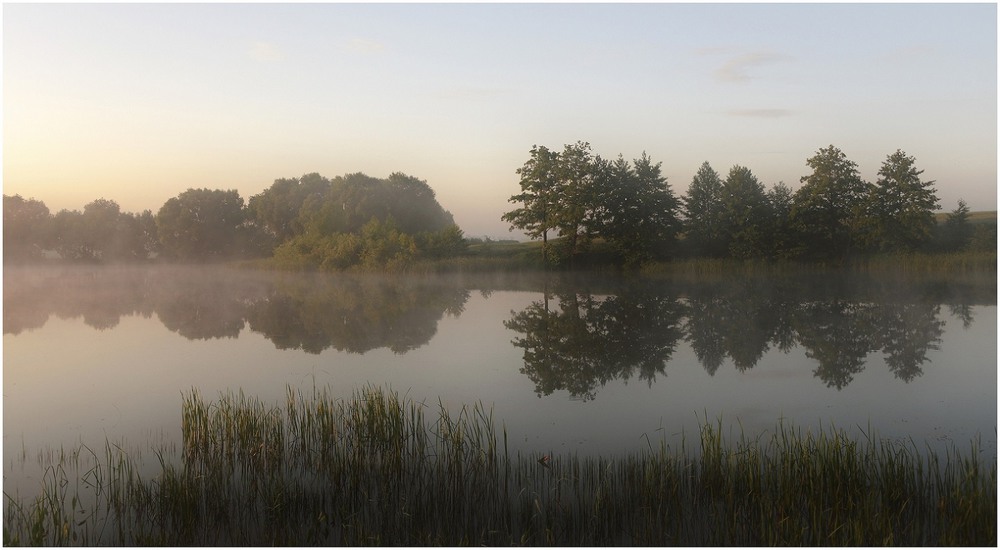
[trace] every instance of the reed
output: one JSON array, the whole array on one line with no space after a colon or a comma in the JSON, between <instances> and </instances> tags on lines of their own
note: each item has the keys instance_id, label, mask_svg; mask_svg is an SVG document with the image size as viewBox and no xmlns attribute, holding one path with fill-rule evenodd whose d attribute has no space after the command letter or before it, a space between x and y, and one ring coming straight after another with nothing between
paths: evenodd
<instances>
[{"instance_id":1,"label":"reed","mask_svg":"<svg viewBox=\"0 0 1000 550\"><path fill-rule=\"evenodd\" d=\"M991 272L995 274L997 267L997 256L996 251L983 252L979 251L966 251L961 252L930 254L922 253L888 254L876 255L855 260L851 265L854 270L867 272L916 273L954 273Z\"/></svg>"},{"instance_id":2,"label":"reed","mask_svg":"<svg viewBox=\"0 0 1000 550\"><path fill-rule=\"evenodd\" d=\"M195 390L182 397L183 444L177 457L162 449L155 450L160 473L145 479L136 474L138 457L109 442L102 457L86 448L64 455L46 476L39 496L27 502L5 493L4 543L8 545L492 545L825 545L996 545L996 463L983 463L975 445L965 454L950 451L943 458L909 444L884 442L869 431L857 440L834 428L807 433L781 423L768 433L723 437L722 421L702 423L696 447L689 450L684 439L676 450L663 441L640 452L609 457L510 455L505 427L498 430L491 411L480 403L455 409L411 400L385 388L365 387L346 400L334 399L326 389L288 390L283 405L267 404L239 393L227 393L208 403ZM86 464L74 484L70 474L82 455Z\"/></svg>"}]
</instances>

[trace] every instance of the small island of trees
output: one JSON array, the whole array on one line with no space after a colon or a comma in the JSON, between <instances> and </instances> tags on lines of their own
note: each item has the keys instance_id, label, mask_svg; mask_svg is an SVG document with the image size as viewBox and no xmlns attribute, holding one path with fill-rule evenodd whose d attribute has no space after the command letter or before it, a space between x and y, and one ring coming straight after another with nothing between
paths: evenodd
<instances>
[{"instance_id":1,"label":"small island of trees","mask_svg":"<svg viewBox=\"0 0 1000 550\"><path fill-rule=\"evenodd\" d=\"M403 271L418 263L445 263L477 256L485 267L577 267L597 262L630 268L686 258L844 263L859 256L890 253L982 252L992 256L995 268L996 222L975 224L964 200L942 220L933 181L922 180L914 158L899 150L887 156L874 183L863 181L854 162L832 144L805 161L811 172L801 178L802 186L794 192L781 181L768 190L746 166L734 165L724 178L706 161L696 172L684 197L676 195L661 172L661 164L644 153L637 159L606 159L592 152L588 142L576 142L558 151L542 146L531 147L528 160L517 171L521 191L508 199L516 206L500 218L540 244L540 253L529 243L507 243L467 238L426 181L398 172L382 179L355 173L328 179L314 172L298 178L282 178L245 202L236 190L189 189L166 201L157 212L123 213L116 201L100 198L86 205L82 211L62 210L53 215L41 200L4 195L4 262L39 261L56 256L62 261L98 263L156 261L192 262L250 260L268 268L337 271L349 269Z\"/></svg>"}]
</instances>

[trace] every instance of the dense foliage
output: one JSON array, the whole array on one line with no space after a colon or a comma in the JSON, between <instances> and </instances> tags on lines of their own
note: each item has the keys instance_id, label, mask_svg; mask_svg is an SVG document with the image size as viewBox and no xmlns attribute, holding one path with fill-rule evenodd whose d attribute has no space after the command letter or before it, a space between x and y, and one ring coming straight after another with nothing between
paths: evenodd
<instances>
[{"instance_id":1,"label":"dense foliage","mask_svg":"<svg viewBox=\"0 0 1000 550\"><path fill-rule=\"evenodd\" d=\"M996 247L995 227L972 228L964 201L941 227L933 219L939 204L932 182L922 180L914 158L899 150L887 157L874 184L862 180L855 163L833 145L823 148L805 162L812 172L801 178L802 186L794 192L781 181L768 191L747 166L733 166L724 180L707 161L698 169L685 196L676 198L660 171L661 163L654 163L645 155L629 164L621 156L613 163L591 153L589 143L568 144L560 154L541 146L532 147L529 159L519 171L521 191L508 200L520 206L504 214L502 219L534 239L541 237L543 259L559 262L572 259L597 237L614 245L626 265L681 255L717 258L752 259L798 258L823 261L841 261L860 254L887 252L990 250ZM549 247L549 231L563 238L557 247Z\"/></svg>"},{"instance_id":2,"label":"dense foliage","mask_svg":"<svg viewBox=\"0 0 1000 550\"><path fill-rule=\"evenodd\" d=\"M117 202L101 198L85 206L83 212L63 210L52 216L43 202L4 195L4 260L38 260L50 249L66 260L99 262L147 260L154 257L175 261L205 261L271 257L281 267L332 269L401 267L419 258L439 259L463 253L466 244L452 217L436 200L433 190L422 180L397 172L382 180L357 173L330 180L314 173L299 178L280 178L269 188L245 202L236 190L190 189L165 202L155 215L149 210L139 214L122 213Z\"/></svg>"},{"instance_id":3,"label":"dense foliage","mask_svg":"<svg viewBox=\"0 0 1000 550\"><path fill-rule=\"evenodd\" d=\"M875 183L863 181L854 162L835 146L823 148L805 162L810 169L795 192L780 181L769 189L747 167L735 165L724 178L706 162L699 167L685 195L677 196L661 172L661 164L644 153L634 160L602 158L581 140L558 151L535 145L518 173L521 191L508 199L517 206L500 217L533 240L540 239L542 265L558 264L572 267L596 262L633 266L679 257L728 258L739 260L799 259L835 263L874 253L951 252L958 251L989 252L996 250L996 223L974 223L964 200L944 220L934 218L939 205L932 181L923 180L914 158L898 150L885 159ZM267 258L277 268L340 270L354 268L399 270L422 260L442 260L466 255L489 256L490 246L471 246L426 181L398 172L382 179L356 173L329 179L315 173L275 180L269 188L245 201L236 190L190 189L167 201L157 212L126 213L113 200L97 199L80 211L63 210L53 215L42 201L4 195L4 261L36 261L53 252L64 260L82 262L144 261L155 257L180 262ZM594 255L597 242L604 252Z\"/></svg>"}]
</instances>

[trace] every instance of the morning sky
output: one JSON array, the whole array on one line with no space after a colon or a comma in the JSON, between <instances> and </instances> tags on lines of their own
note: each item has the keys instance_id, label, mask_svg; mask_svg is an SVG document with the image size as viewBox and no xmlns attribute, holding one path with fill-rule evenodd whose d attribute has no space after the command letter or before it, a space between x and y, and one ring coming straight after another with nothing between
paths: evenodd
<instances>
[{"instance_id":1,"label":"morning sky","mask_svg":"<svg viewBox=\"0 0 1000 550\"><path fill-rule=\"evenodd\" d=\"M188 188L237 189L245 200L282 178L317 172L329 178L357 171L382 178L397 170L426 180L468 236L510 237L500 217L519 188L516 172L535 143L557 149L582 139L604 157L637 157L644 151L660 163L674 192L682 196L701 163L707 160L724 177L733 164L746 165L768 188L782 180L795 190L809 170L804 161L822 147L837 145L872 182L883 160L898 148L915 157L925 179L935 180L943 211L951 211L962 197L973 210L995 210L997 201L997 4L243 4L3 4L3 191L45 201L51 211L78 209L98 197L116 200L125 211L154 210Z\"/></svg>"}]
</instances>

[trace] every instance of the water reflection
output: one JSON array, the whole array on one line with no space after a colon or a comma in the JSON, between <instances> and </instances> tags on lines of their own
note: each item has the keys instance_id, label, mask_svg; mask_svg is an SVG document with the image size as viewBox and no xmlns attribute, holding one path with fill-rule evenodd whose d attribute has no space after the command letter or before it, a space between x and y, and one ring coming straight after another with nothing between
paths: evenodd
<instances>
[{"instance_id":1,"label":"water reflection","mask_svg":"<svg viewBox=\"0 0 1000 550\"><path fill-rule=\"evenodd\" d=\"M269 339L278 349L296 349L316 354L330 348L359 354L382 347L401 354L427 344L436 333L438 321L446 314L460 315L470 292L461 287L429 279L404 279L278 275L221 269L172 268L146 269L75 268L51 270L5 270L4 293L4 334L14 334L43 327L51 314L61 318L82 317L85 324L101 331L115 327L124 315L155 315L166 328L192 340L200 339L237 338L246 326Z\"/></svg>"},{"instance_id":2,"label":"water reflection","mask_svg":"<svg viewBox=\"0 0 1000 550\"><path fill-rule=\"evenodd\" d=\"M939 300L951 301L948 309L958 313L966 329L973 321L972 308L961 300L995 300L995 288L985 287L977 294L965 286L953 290L934 283L901 286L898 281L868 281L864 284L842 278L813 278L806 280L767 281L759 279L678 286L671 285L630 287L615 295L582 294L559 288L545 291L543 297L521 311L512 311L505 327L518 333L511 343L524 350L522 371L535 383L536 394L547 395L563 389L576 399L593 399L598 389L614 379L626 381L635 376L650 383L659 375L666 376L665 369L679 341L686 341L707 373L714 376L728 358L739 372L751 370L771 349L787 353L799 345L813 363L813 375L830 388L843 389L871 362L870 354L881 351L886 366L897 379L907 383L920 376L932 350L938 350L944 330Z\"/></svg>"},{"instance_id":3,"label":"water reflection","mask_svg":"<svg viewBox=\"0 0 1000 550\"><path fill-rule=\"evenodd\" d=\"M78 267L39 270L6 268L4 276L3 333L16 334L42 327L52 315L62 318L82 317L84 323L100 331L115 327L123 316L155 317L168 329L189 339L237 338L246 329L264 336L277 347L317 354L328 349L360 354L384 347L400 355L430 343L444 315L461 316L473 287L487 298L492 290L538 291L539 298L501 323L514 334L512 344L523 351L520 372L532 381L539 396L565 390L574 398L590 400L609 382L637 379L650 385L666 376L679 344L684 343L711 377L728 362L739 372L751 371L772 350L786 353L801 346L815 377L830 388L845 389L879 352L890 373L905 383L921 377L946 328L941 312L944 307L967 328L974 322L973 304L996 304L995 280L952 281L828 276L686 282L549 277L503 280L492 275L473 281L434 277L393 278L278 274L220 268L208 271L194 268L119 269Z\"/></svg>"},{"instance_id":4,"label":"water reflection","mask_svg":"<svg viewBox=\"0 0 1000 550\"><path fill-rule=\"evenodd\" d=\"M555 297L559 307L550 307L549 295L519 312L512 312L512 317L503 324L520 335L513 340L513 345L524 350L524 365L520 370L536 384L536 393L548 395L557 390L567 390L574 398L593 399L597 387L616 379L626 381L635 376L651 385L662 374L682 335L680 324L685 309L674 296L646 294L633 289L614 296L601 298L591 294L561 293Z\"/></svg>"},{"instance_id":5,"label":"water reflection","mask_svg":"<svg viewBox=\"0 0 1000 550\"><path fill-rule=\"evenodd\" d=\"M328 348L355 353L363 353L378 348L386 347L399 354L418 348L428 343L436 332L438 322L445 314L460 315L469 296L469 290L427 281L345 278L319 278L315 279L297 279L278 284L267 297L250 305L247 316L251 330L263 334L280 349L299 349L311 353L318 353Z\"/></svg>"}]
</instances>

